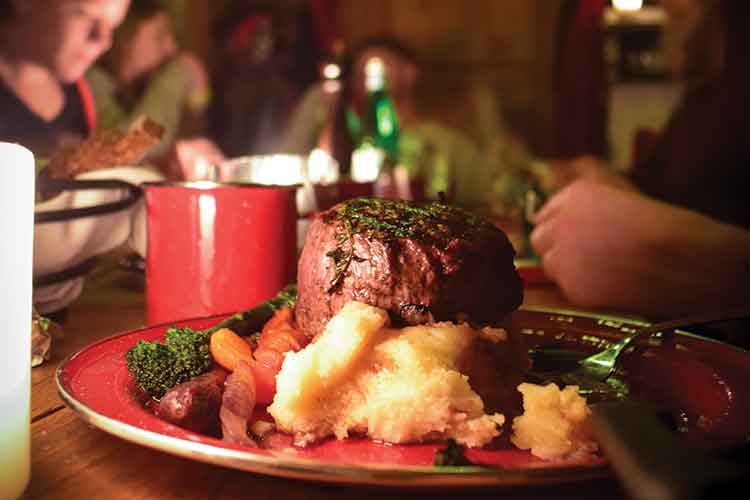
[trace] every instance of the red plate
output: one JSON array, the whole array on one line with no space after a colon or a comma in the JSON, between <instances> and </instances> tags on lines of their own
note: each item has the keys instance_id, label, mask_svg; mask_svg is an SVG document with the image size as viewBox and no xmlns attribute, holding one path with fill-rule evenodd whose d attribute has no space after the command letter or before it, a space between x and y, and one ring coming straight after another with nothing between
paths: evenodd
<instances>
[{"instance_id":1,"label":"red plate","mask_svg":"<svg viewBox=\"0 0 750 500\"><path fill-rule=\"evenodd\" d=\"M538 258L525 258L521 259L515 259L514 263L520 276L526 285L544 283L550 283L551 281L544 272Z\"/></svg>"},{"instance_id":2,"label":"red plate","mask_svg":"<svg viewBox=\"0 0 750 500\"><path fill-rule=\"evenodd\" d=\"M195 460L268 475L337 483L412 486L522 485L578 481L609 475L609 469L603 460L591 463L545 462L513 447L494 450L469 450L467 456L473 462L490 466L432 467L432 459L438 445L389 445L360 439L332 440L303 449L269 450L249 449L185 430L157 418L142 404L126 366L125 353L139 339L151 340L162 338L165 324L123 333L90 345L67 359L57 370L56 379L61 398L82 418L98 428L129 441ZM750 387L741 382L750 379L750 353L680 331L666 340L652 340L625 354L622 359L623 374L635 395L681 414L686 439L712 446L727 446L747 441L750 435ZM636 321L565 311L536 309L517 310L510 319L511 327L523 333L530 345L551 344L588 353L602 348L610 341L642 324ZM223 316L180 321L176 325L202 329L217 323Z\"/></svg>"}]
</instances>

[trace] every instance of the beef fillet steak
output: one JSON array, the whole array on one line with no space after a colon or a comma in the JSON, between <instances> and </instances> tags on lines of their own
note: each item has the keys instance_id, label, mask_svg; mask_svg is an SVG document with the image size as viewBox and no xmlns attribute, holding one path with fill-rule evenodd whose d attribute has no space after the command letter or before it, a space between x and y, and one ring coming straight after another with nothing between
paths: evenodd
<instances>
[{"instance_id":1,"label":"beef fillet steak","mask_svg":"<svg viewBox=\"0 0 750 500\"><path fill-rule=\"evenodd\" d=\"M464 210L435 202L423 204L374 198L358 198L343 202L316 216L310 226L298 265L298 298L295 311L297 323L307 335L314 337L321 333L328 321L349 301L356 300L387 310L395 325L416 324L431 321L468 321L475 325L495 325L522 303L522 283L513 263L515 252L506 235L491 223Z\"/></svg>"}]
</instances>

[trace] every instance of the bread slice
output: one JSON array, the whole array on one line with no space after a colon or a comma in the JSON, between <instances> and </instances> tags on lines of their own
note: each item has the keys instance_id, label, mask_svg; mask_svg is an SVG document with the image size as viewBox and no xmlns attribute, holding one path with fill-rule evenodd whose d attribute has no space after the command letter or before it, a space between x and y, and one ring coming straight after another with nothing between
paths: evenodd
<instances>
[{"instance_id":1,"label":"bread slice","mask_svg":"<svg viewBox=\"0 0 750 500\"><path fill-rule=\"evenodd\" d=\"M147 117L143 116L135 120L127 130L109 129L98 131L76 147L62 149L52 156L47 167L47 172L50 178L59 179L71 179L85 172L118 166L128 166L137 165L149 150L160 142L164 133L164 127Z\"/></svg>"}]
</instances>

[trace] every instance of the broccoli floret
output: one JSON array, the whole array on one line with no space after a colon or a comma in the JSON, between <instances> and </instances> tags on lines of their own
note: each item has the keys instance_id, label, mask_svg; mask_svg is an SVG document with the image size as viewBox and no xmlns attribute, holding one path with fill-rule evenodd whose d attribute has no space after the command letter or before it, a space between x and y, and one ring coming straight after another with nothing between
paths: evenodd
<instances>
[{"instance_id":1,"label":"broccoli floret","mask_svg":"<svg viewBox=\"0 0 750 500\"><path fill-rule=\"evenodd\" d=\"M135 346L128 351L126 357L129 370L137 382L144 390L157 399L164 395L166 391L178 384L209 370L213 362L209 347L210 333L202 331L196 331L189 328L181 328L171 327L166 331L164 343L143 341L138 341Z\"/></svg>"},{"instance_id":2,"label":"broccoli floret","mask_svg":"<svg viewBox=\"0 0 750 500\"><path fill-rule=\"evenodd\" d=\"M182 328L170 327L165 334L165 343L175 356L175 366L178 372L188 374L188 378L199 375L208 371L213 362L209 346L210 338L211 334L204 331L196 331L189 328Z\"/></svg>"},{"instance_id":3,"label":"broccoli floret","mask_svg":"<svg viewBox=\"0 0 750 500\"><path fill-rule=\"evenodd\" d=\"M267 320L280 308L285 305L294 306L296 299L296 286L290 284L271 299L263 302L257 306L234 315L206 330L198 331L187 328L170 327L166 332L164 343L140 341L126 353L127 366L136 381L144 390L157 399L162 397L168 390L178 384L208 371L214 362L210 352L210 335L222 328L228 328L241 336L257 335Z\"/></svg>"},{"instance_id":4,"label":"broccoli floret","mask_svg":"<svg viewBox=\"0 0 750 500\"><path fill-rule=\"evenodd\" d=\"M147 392L156 398L160 398L166 391L177 383L179 378L174 368L174 358L173 354L166 345L156 342L151 342L139 340L133 348L129 349L126 356L128 368L138 384Z\"/></svg>"}]
</instances>

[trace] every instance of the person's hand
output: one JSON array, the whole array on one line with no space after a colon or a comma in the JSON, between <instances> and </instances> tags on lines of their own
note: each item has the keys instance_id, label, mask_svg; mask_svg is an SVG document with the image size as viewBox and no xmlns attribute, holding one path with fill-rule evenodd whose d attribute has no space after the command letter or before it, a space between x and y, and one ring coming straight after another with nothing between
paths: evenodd
<instances>
[{"instance_id":1,"label":"person's hand","mask_svg":"<svg viewBox=\"0 0 750 500\"><path fill-rule=\"evenodd\" d=\"M212 166L223 162L226 158L217 145L207 138L201 137L178 140L175 144L172 152L169 156L166 175L172 179L193 181L209 179L212 173Z\"/></svg>"},{"instance_id":2,"label":"person's hand","mask_svg":"<svg viewBox=\"0 0 750 500\"><path fill-rule=\"evenodd\" d=\"M627 271L629 255L638 251L632 244L632 230L629 226L644 200L630 193L623 193L607 185L588 180L576 180L552 197L532 219L536 226L530 236L532 246L541 259L545 273L558 284L567 297L577 304L593 306L605 305L606 298L613 288L621 288L621 284L613 282L619 274Z\"/></svg>"},{"instance_id":3,"label":"person's hand","mask_svg":"<svg viewBox=\"0 0 750 500\"><path fill-rule=\"evenodd\" d=\"M633 185L627 178L615 171L613 167L604 162L598 157L590 155L586 155L567 160L556 160L550 162L550 166L554 184L557 188L561 188L579 179L586 179L624 189L636 189Z\"/></svg>"},{"instance_id":4,"label":"person's hand","mask_svg":"<svg viewBox=\"0 0 750 500\"><path fill-rule=\"evenodd\" d=\"M750 231L720 223L702 215L649 198L639 193L586 179L574 182L553 196L535 216L536 226L530 236L532 246L540 256L545 273L557 283L568 299L578 305L641 313L657 317L681 315L703 309L719 309L750 295Z\"/></svg>"}]
</instances>

